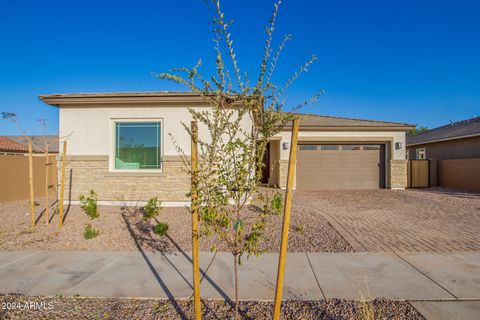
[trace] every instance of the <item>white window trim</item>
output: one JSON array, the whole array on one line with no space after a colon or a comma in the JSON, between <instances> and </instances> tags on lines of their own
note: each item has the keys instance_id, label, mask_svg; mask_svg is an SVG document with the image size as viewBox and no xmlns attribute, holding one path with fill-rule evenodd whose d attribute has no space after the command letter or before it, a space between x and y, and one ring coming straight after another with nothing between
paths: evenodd
<instances>
[{"instance_id":1,"label":"white window trim","mask_svg":"<svg viewBox=\"0 0 480 320\"><path fill-rule=\"evenodd\" d=\"M416 151L415 157L417 160L423 160L427 159L426 148L417 148ZM424 158L422 159L419 157L420 152L422 152L423 150Z\"/></svg>"},{"instance_id":2,"label":"white window trim","mask_svg":"<svg viewBox=\"0 0 480 320\"><path fill-rule=\"evenodd\" d=\"M164 141L164 123L163 118L111 118L109 126L109 151L110 149L109 158L109 172L138 173L159 173L163 172ZM160 122L160 169L115 169L116 128L116 123L122 123L125 122Z\"/></svg>"}]
</instances>

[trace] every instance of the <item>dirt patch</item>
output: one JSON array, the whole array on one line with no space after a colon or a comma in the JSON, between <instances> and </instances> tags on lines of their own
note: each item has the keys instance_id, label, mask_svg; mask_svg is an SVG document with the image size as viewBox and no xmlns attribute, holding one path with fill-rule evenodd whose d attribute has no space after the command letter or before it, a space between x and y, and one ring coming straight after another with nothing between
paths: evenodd
<instances>
[{"instance_id":1,"label":"dirt patch","mask_svg":"<svg viewBox=\"0 0 480 320\"><path fill-rule=\"evenodd\" d=\"M0 299L0 303L14 302L18 307L13 310L0 310L0 318L5 319L156 319L194 319L193 301L185 300L174 301L170 300L150 299L98 298L31 297L18 295L2 295ZM330 320L343 319L359 319L364 318L365 313L360 302L332 299L318 301L286 301L282 303L282 319L326 319ZM425 319L407 302L383 300L370 301L365 305L374 315L374 319ZM273 302L249 301L242 301L240 305L241 319L272 319ZM229 319L233 317L233 311L231 303L218 300L203 300L202 313L204 319ZM43 303L46 307L40 310L24 308L25 304L30 305L30 302Z\"/></svg>"},{"instance_id":2,"label":"dirt patch","mask_svg":"<svg viewBox=\"0 0 480 320\"><path fill-rule=\"evenodd\" d=\"M149 221L143 221L143 217L139 209L130 207L126 208L110 206L99 206L100 218L91 220L78 206L70 206L67 211L63 229L58 228L58 214L50 217L48 226L45 225L45 215L41 213L38 207L36 213L37 225L33 230L30 226L30 215L27 201L0 203L0 220L9 223L3 223L0 227L0 249L14 250L23 249L72 250L117 251L132 251L141 248L148 251L168 251L191 250L191 217L188 209L184 207L170 208L163 208L158 217ZM349 252L353 251L351 247L344 239L314 208L293 207L288 252ZM282 222L282 216L270 218L266 232L266 240L262 247L265 252L278 252L280 245ZM158 236L153 231L153 226L160 221L169 224L167 236ZM90 240L85 240L83 234L86 224L91 224L93 228L100 232L99 236ZM208 252L214 243L214 238L202 238L200 242L200 250ZM259 213L252 209L245 211L244 219L252 219ZM217 246L217 250L224 251L223 246Z\"/></svg>"}]
</instances>

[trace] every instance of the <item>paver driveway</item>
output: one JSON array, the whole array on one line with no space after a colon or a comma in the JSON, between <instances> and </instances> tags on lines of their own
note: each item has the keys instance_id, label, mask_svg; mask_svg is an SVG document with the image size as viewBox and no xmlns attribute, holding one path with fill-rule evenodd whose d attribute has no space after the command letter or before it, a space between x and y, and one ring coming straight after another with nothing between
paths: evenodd
<instances>
[{"instance_id":1,"label":"paver driveway","mask_svg":"<svg viewBox=\"0 0 480 320\"><path fill-rule=\"evenodd\" d=\"M359 190L351 191L347 190L329 191L297 191L294 196L294 206L300 207L315 207L357 251L410 252L437 252L480 251L480 194L465 194L450 192L441 189L405 190Z\"/></svg>"}]
</instances>

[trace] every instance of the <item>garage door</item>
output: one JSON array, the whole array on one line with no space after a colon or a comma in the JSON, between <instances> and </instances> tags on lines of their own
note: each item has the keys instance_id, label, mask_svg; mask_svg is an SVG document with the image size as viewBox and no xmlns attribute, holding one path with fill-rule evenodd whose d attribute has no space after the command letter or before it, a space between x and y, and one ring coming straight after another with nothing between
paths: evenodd
<instances>
[{"instance_id":1,"label":"garage door","mask_svg":"<svg viewBox=\"0 0 480 320\"><path fill-rule=\"evenodd\" d=\"M298 149L297 172L297 190L345 189L375 189L384 187L384 176L385 158L384 145L378 144L299 144Z\"/></svg>"}]
</instances>

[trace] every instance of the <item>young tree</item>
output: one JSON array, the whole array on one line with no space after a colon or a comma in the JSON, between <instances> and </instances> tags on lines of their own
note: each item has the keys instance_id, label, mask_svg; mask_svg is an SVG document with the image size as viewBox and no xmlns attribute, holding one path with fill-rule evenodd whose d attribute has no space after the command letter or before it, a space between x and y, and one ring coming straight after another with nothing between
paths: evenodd
<instances>
[{"instance_id":1,"label":"young tree","mask_svg":"<svg viewBox=\"0 0 480 320\"><path fill-rule=\"evenodd\" d=\"M269 215L281 214L282 208L278 204L279 194L273 196L262 193L256 188L260 181L263 164L262 159L266 149L267 142L296 116L292 113L282 112L284 105L283 95L287 90L302 73L307 71L317 58L313 56L303 65L298 68L282 87L273 83L272 77L282 51L291 39L290 35L284 36L276 51L272 53L272 41L280 0L275 2L273 12L266 30L266 39L262 61L259 68L257 81L252 84L239 66L230 31L231 21L227 21L220 5L220 0L211 0L214 9L213 28L216 58L215 62L216 72L210 78L203 77L199 72L201 60L192 68L175 68L167 73L155 74L156 78L169 80L184 86L190 91L201 96L212 107L207 111L189 110L194 120L208 132L208 137L198 138L199 154L200 161L197 179L199 216L202 236L215 236L218 244L227 248L233 255L235 282L235 318L238 317L239 286L238 279L238 267L243 255L261 255L261 244ZM251 202L255 202L262 209L252 220L245 217L246 206ZM295 110L317 100L324 92L320 91L303 103L291 109ZM189 159L177 144L177 150L182 156L185 166L185 171L191 174ZM189 124L183 123L185 130L192 136Z\"/></svg>"}]
</instances>

